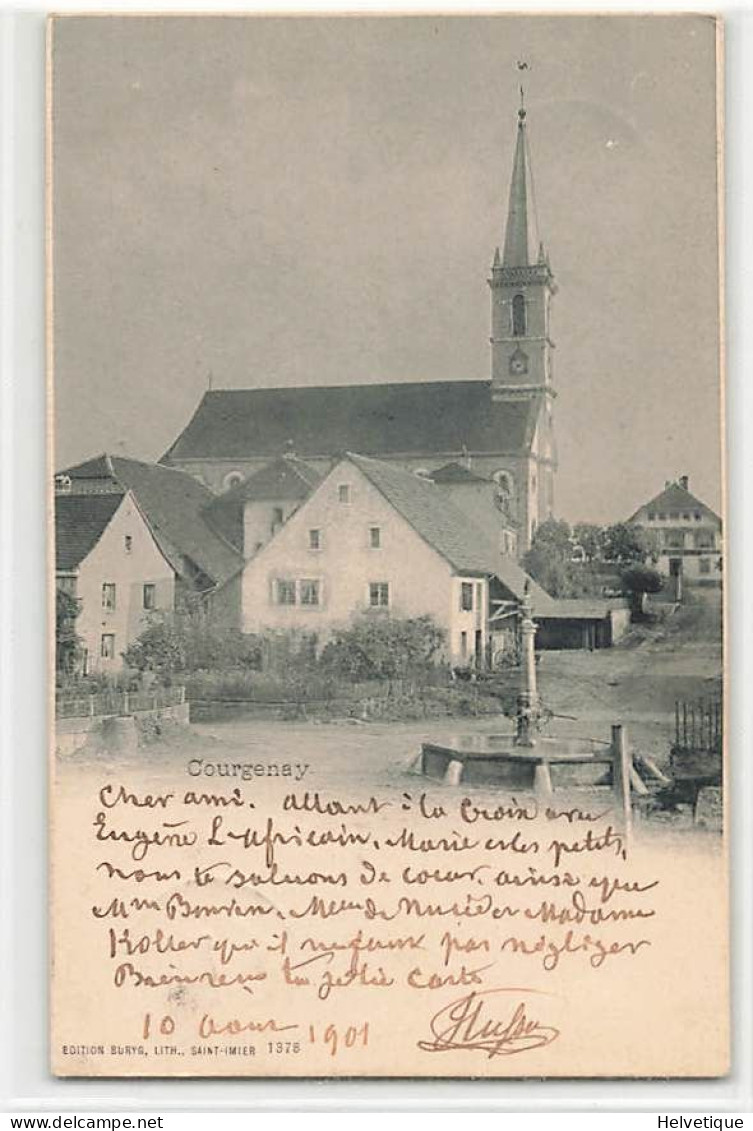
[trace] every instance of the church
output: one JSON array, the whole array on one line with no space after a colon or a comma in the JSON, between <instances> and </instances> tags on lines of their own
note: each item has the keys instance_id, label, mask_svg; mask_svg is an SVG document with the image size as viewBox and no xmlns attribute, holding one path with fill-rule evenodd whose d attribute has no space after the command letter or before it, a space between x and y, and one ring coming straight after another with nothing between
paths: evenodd
<instances>
[{"instance_id":1,"label":"church","mask_svg":"<svg viewBox=\"0 0 753 1131\"><path fill-rule=\"evenodd\" d=\"M426 478L449 464L459 464L476 476L494 483L498 510L516 527L518 555L527 551L537 525L552 515L557 462L553 418L554 397L549 307L556 288L547 253L538 241L526 109L520 102L504 241L495 251L488 281L491 297L491 373L486 380L426 381L338 386L272 387L206 391L190 422L159 462L189 473L217 495L232 490L288 451L324 476L345 451L393 463Z\"/></svg>"}]
</instances>

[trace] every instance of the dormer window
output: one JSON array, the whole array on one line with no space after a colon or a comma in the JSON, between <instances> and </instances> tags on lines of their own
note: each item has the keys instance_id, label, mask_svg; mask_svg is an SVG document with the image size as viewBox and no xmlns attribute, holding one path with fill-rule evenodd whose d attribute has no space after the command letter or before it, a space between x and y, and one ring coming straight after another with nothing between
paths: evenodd
<instances>
[{"instance_id":1,"label":"dormer window","mask_svg":"<svg viewBox=\"0 0 753 1131\"><path fill-rule=\"evenodd\" d=\"M521 337L526 335L526 301L524 295L520 294L516 294L513 298L512 303L512 328L513 336Z\"/></svg>"}]
</instances>

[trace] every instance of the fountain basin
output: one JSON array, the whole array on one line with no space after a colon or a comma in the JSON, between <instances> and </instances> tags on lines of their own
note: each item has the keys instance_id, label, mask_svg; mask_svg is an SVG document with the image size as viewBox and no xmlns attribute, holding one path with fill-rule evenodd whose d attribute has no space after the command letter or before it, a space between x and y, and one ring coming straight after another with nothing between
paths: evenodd
<instances>
[{"instance_id":1,"label":"fountain basin","mask_svg":"<svg viewBox=\"0 0 753 1131\"><path fill-rule=\"evenodd\" d=\"M608 783L603 779L613 760L612 744L589 738L565 738L537 736L535 746L516 745L514 733L475 735L449 735L422 744L421 769L425 776L454 784L489 784L511 789L528 789L540 794L550 794L554 787L583 786Z\"/></svg>"}]
</instances>

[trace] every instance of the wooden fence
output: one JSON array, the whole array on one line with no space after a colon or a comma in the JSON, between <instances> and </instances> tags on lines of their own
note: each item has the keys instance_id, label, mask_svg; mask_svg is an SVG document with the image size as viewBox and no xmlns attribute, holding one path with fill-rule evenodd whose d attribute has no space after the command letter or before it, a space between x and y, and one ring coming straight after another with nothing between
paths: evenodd
<instances>
[{"instance_id":1,"label":"wooden fence","mask_svg":"<svg viewBox=\"0 0 753 1131\"><path fill-rule=\"evenodd\" d=\"M720 698L704 701L675 701L675 740L673 750L676 754L691 753L711 753L721 755L723 738L723 708Z\"/></svg>"},{"instance_id":2,"label":"wooden fence","mask_svg":"<svg viewBox=\"0 0 753 1131\"><path fill-rule=\"evenodd\" d=\"M126 691L111 689L96 694L82 695L57 695L55 704L56 718L74 718L104 716L128 716L137 712L155 710L178 705L185 702L185 688L181 686L176 688L158 689L154 691Z\"/></svg>"}]
</instances>

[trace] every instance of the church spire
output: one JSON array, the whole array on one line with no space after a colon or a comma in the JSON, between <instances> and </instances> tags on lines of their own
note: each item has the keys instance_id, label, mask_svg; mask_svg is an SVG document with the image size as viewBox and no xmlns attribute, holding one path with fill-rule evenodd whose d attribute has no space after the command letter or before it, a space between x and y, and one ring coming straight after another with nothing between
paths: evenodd
<instances>
[{"instance_id":1,"label":"church spire","mask_svg":"<svg viewBox=\"0 0 753 1131\"><path fill-rule=\"evenodd\" d=\"M521 104L518 114L517 136L510 189L507 222L502 262L505 267L529 266L530 262L529 231L529 205L528 194L530 171L526 133L526 112L524 104L524 92L521 86Z\"/></svg>"}]
</instances>

